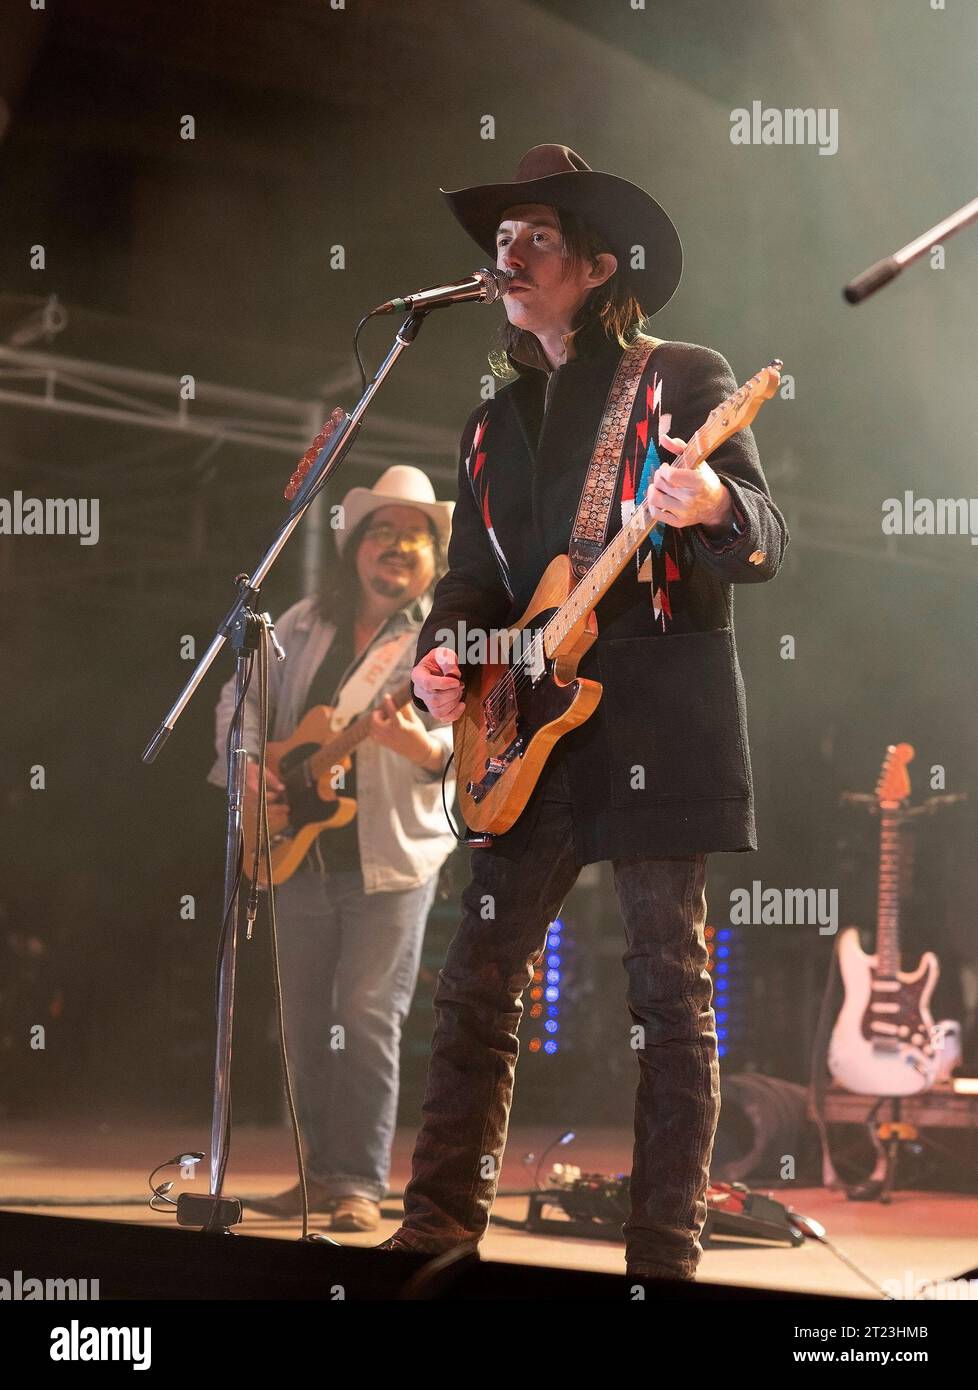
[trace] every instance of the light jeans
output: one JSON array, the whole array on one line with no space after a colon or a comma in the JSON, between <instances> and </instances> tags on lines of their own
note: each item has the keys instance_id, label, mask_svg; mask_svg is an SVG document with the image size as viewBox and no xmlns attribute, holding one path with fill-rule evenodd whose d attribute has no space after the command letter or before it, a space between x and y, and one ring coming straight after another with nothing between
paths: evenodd
<instances>
[{"instance_id":1,"label":"light jeans","mask_svg":"<svg viewBox=\"0 0 978 1390\"><path fill-rule=\"evenodd\" d=\"M365 894L360 872L322 873L304 866L275 892L287 1046L300 1127L306 1149L309 1174L332 1196L357 1194L379 1202L387 1193L391 1146L396 1125L401 1030L415 991L426 922L437 884L437 874L416 889Z\"/></svg>"}]
</instances>

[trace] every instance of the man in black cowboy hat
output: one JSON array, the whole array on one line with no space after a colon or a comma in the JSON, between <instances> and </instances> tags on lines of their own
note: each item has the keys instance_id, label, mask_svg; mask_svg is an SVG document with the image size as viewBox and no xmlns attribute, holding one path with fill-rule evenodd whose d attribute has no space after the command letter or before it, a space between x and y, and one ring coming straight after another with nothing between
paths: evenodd
<instances>
[{"instance_id":1,"label":"man in black cowboy hat","mask_svg":"<svg viewBox=\"0 0 978 1390\"><path fill-rule=\"evenodd\" d=\"M525 610L550 559L566 552L609 392L629 342L645 348L605 524L609 539L648 493L659 517L651 536L596 609L599 635L579 671L602 682L603 698L591 718L558 742L532 799L512 829L472 855L472 878L435 997L436 1026L424 1110L401 1227L388 1246L435 1253L483 1236L496 1190L512 1097L521 997L543 952L548 929L584 863L610 859L624 926L632 1045L639 1061L630 1216L625 1228L627 1269L634 1275L692 1279L699 1261L709 1166L719 1107L717 1039L705 937L706 854L756 848L743 690L733 637L731 585L774 578L787 541L786 527L769 494L750 430L735 434L694 470L675 470L668 462L715 406L737 387L726 360L708 347L639 336L640 322L667 304L681 279L682 251L675 227L655 200L626 180L592 170L566 146L542 145L525 155L513 182L445 193L459 222L514 280L505 298L507 367L517 377L471 414L463 433L459 485L447 565L420 637L413 679L418 704L448 721L461 714L466 633L505 628Z\"/></svg>"}]
</instances>

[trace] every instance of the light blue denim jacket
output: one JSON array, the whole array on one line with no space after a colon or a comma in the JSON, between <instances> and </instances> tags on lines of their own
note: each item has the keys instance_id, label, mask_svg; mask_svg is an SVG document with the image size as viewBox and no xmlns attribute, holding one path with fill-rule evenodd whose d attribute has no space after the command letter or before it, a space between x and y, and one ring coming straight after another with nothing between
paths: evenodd
<instances>
[{"instance_id":1,"label":"light blue denim jacket","mask_svg":"<svg viewBox=\"0 0 978 1390\"><path fill-rule=\"evenodd\" d=\"M366 894L419 887L437 872L455 844L442 809L441 772L431 774L368 737L355 751L358 840ZM269 740L287 739L307 711L307 699L312 680L328 651L337 628L319 616L316 597L307 597L288 609L276 623L276 634L288 657L283 663L269 653ZM216 710L216 759L207 780L223 787L226 781L226 740L233 712L234 678L224 685ZM427 605L417 601L394 615L374 637L371 648L381 639L408 630L419 631ZM256 756L260 745L258 675L253 679L245 701L244 743L249 753ZM414 663L414 643L409 643L386 684L392 689L407 679ZM431 734L444 745L446 761L452 745L451 727L435 727L431 715L420 713ZM445 796L450 806L454 797L454 777L446 779Z\"/></svg>"}]
</instances>

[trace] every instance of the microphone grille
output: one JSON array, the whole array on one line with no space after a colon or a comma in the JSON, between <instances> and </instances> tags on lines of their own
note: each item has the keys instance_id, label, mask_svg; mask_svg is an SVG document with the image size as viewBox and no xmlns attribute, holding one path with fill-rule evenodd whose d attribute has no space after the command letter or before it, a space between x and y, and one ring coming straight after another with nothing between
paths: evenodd
<instances>
[{"instance_id":1,"label":"microphone grille","mask_svg":"<svg viewBox=\"0 0 978 1390\"><path fill-rule=\"evenodd\" d=\"M486 289L485 303L493 303L507 292L512 279L513 272L489 266L482 268L478 273L485 283Z\"/></svg>"}]
</instances>

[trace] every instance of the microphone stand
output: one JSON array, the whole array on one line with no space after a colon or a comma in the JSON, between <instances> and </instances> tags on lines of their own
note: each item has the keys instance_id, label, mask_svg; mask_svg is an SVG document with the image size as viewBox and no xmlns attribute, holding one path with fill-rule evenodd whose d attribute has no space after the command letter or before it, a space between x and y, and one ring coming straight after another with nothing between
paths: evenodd
<instances>
[{"instance_id":1,"label":"microphone stand","mask_svg":"<svg viewBox=\"0 0 978 1390\"><path fill-rule=\"evenodd\" d=\"M209 1195L181 1194L177 1204L177 1223L229 1235L229 1227L241 1220L241 1201L222 1196L230 1141L230 1079L238 925L241 837L247 753L243 745L244 696L247 667L268 617L256 611L261 586L316 495L325 486L346 455L375 394L406 347L414 342L429 309L412 310L395 336L394 343L354 409L323 446L296 495L285 518L253 573L236 577L238 595L220 623L214 637L141 755L144 763L153 763L222 647L230 639L235 652L235 715L230 729L227 781L227 821L224 866L224 912L219 951L217 1011Z\"/></svg>"},{"instance_id":2,"label":"microphone stand","mask_svg":"<svg viewBox=\"0 0 978 1390\"><path fill-rule=\"evenodd\" d=\"M934 246L978 219L978 198L976 198L891 255L880 260L858 275L842 289L844 297L849 303L856 304L861 302L897 276L903 268L925 254Z\"/></svg>"}]
</instances>

